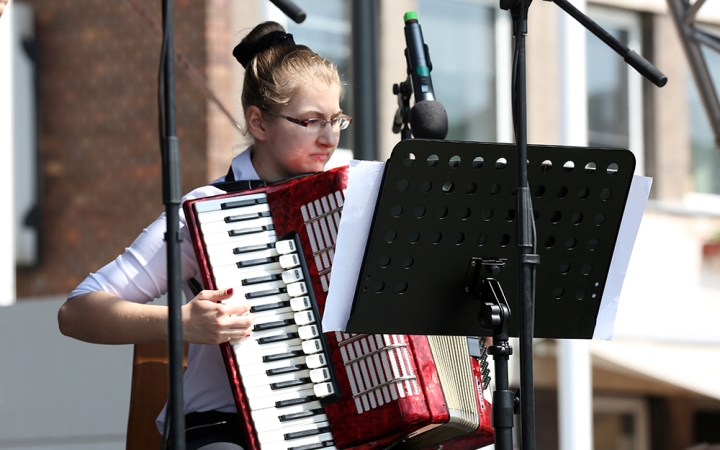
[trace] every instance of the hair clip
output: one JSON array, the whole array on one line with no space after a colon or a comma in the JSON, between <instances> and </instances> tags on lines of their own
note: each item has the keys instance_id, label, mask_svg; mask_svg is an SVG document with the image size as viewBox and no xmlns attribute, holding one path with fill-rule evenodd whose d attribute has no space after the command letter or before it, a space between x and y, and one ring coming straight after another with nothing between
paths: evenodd
<instances>
[{"instance_id":1,"label":"hair clip","mask_svg":"<svg viewBox=\"0 0 720 450\"><path fill-rule=\"evenodd\" d=\"M274 31L265 35L256 41L252 42L242 42L235 47L232 54L245 69L247 64L257 55L277 45L295 45L293 35L282 31Z\"/></svg>"}]
</instances>

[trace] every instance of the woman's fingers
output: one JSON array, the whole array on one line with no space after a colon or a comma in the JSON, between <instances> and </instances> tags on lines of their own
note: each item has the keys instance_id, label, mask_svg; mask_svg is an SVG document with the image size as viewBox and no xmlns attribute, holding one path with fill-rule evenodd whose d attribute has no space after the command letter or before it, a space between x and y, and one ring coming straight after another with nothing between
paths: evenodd
<instances>
[{"instance_id":1,"label":"woman's fingers","mask_svg":"<svg viewBox=\"0 0 720 450\"><path fill-rule=\"evenodd\" d=\"M185 313L183 315L185 339L190 342L208 344L217 344L230 341L242 340L248 336L253 324L254 318L250 312L250 306L248 301L244 299L234 299L230 302L220 303L224 300L232 299L233 291L232 287L224 290L208 290L202 291L192 300L184 306Z\"/></svg>"},{"instance_id":2,"label":"woman's fingers","mask_svg":"<svg viewBox=\"0 0 720 450\"><path fill-rule=\"evenodd\" d=\"M228 289L216 290L204 290L199 293L195 298L201 300L205 300L218 302L232 297L234 291L233 288L226 288Z\"/></svg>"}]
</instances>

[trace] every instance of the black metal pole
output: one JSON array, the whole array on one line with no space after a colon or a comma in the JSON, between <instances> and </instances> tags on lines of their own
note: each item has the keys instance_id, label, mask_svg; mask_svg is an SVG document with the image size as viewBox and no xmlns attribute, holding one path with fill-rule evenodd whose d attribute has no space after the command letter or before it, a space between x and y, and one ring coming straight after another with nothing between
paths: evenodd
<instances>
[{"instance_id":1,"label":"black metal pole","mask_svg":"<svg viewBox=\"0 0 720 450\"><path fill-rule=\"evenodd\" d=\"M659 87L663 87L667 83L668 78L652 64L634 51L630 49L620 41L614 37L595 22L579 10L567 0L551 0L557 5L617 53L631 66L647 79L655 84Z\"/></svg>"},{"instance_id":2,"label":"black metal pole","mask_svg":"<svg viewBox=\"0 0 720 450\"><path fill-rule=\"evenodd\" d=\"M511 316L510 309L499 282L492 278L481 277L478 296L483 302L478 317L483 328L493 330L493 343L488 349L488 354L493 356L495 371L495 387L492 404L493 426L495 433L495 450L513 450L513 421L516 397L514 393L509 390L509 378L508 367L509 357L513 353L512 348L509 344L509 336L507 331ZM477 267L476 262L485 263L473 260L472 266ZM488 261L489 265L495 264L491 261Z\"/></svg>"},{"instance_id":3,"label":"black metal pole","mask_svg":"<svg viewBox=\"0 0 720 450\"><path fill-rule=\"evenodd\" d=\"M270 0L274 5L284 13L291 19L298 24L303 22L306 18L306 13L302 10L290 0Z\"/></svg>"},{"instance_id":4,"label":"black metal pole","mask_svg":"<svg viewBox=\"0 0 720 450\"><path fill-rule=\"evenodd\" d=\"M358 159L371 160L377 158L378 154L377 107L378 102L377 97L378 88L377 77L377 22L378 13L377 0L352 0L352 28L353 82L354 118L354 157Z\"/></svg>"},{"instance_id":5,"label":"black metal pole","mask_svg":"<svg viewBox=\"0 0 720 450\"><path fill-rule=\"evenodd\" d=\"M534 335L535 289L534 283L536 266L539 262L539 256L535 253L536 245L531 197L528 180L527 165L527 122L525 37L527 33L527 15L531 0L508 1L501 0L500 8L510 10L513 21L513 33L515 41L515 58L513 84L513 104L515 135L517 148L517 223L519 287L519 331L520 363L521 441L523 450L535 450L534 392L532 344Z\"/></svg>"},{"instance_id":6,"label":"black metal pole","mask_svg":"<svg viewBox=\"0 0 720 450\"><path fill-rule=\"evenodd\" d=\"M535 298L535 277L536 267L540 261L536 251L536 240L530 190L527 175L527 121L525 37L527 33L527 15L531 0L500 0L500 7L505 10L510 10L513 20L513 33L515 40L515 53L513 87L513 108L518 162L518 183L517 200L518 222L518 244L520 291L519 324L521 381L520 386L522 445L522 450L535 450L534 382L533 374L532 346L534 334ZM639 73L660 87L666 85L667 77L644 58L628 48L586 16L566 0L551 0L622 56L628 64L635 68Z\"/></svg>"},{"instance_id":7,"label":"black metal pole","mask_svg":"<svg viewBox=\"0 0 720 450\"><path fill-rule=\"evenodd\" d=\"M521 376L520 386L521 398L521 441L523 450L535 450L534 433L535 428L534 413L533 348L535 306L534 283L535 266L540 259L535 252L535 238L533 230L533 216L527 170L527 127L525 51L526 17L521 18L523 31L517 33L516 37L519 41L518 48L517 88L518 113L517 117L518 123L517 143L518 149L518 190L517 194L519 271L521 302L519 312ZM527 11L524 7L524 1L521 0L520 14L524 16Z\"/></svg>"},{"instance_id":8,"label":"black metal pole","mask_svg":"<svg viewBox=\"0 0 720 450\"><path fill-rule=\"evenodd\" d=\"M509 390L509 386L508 382L509 378L508 369L509 353L489 353L494 357L495 378L495 384L496 388L493 394L493 425L495 433L495 450L513 450L513 437L512 430L513 426L514 396L513 392ZM505 350L509 349L506 338L502 346ZM496 348L497 336L494 336L492 349Z\"/></svg>"},{"instance_id":9,"label":"black metal pole","mask_svg":"<svg viewBox=\"0 0 720 450\"><path fill-rule=\"evenodd\" d=\"M170 432L169 437L172 448L178 450L185 450L184 430L185 426L184 413L183 378L183 345L181 312L182 298L180 287L180 243L183 237L179 230L179 211L181 200L181 178L179 148L175 124L173 21L172 17L173 9L172 0L163 0L163 48L161 60L162 80L161 90L164 100L160 107L164 109L160 116L165 119L161 145L163 182L163 199L166 209L167 231L165 237L167 248L168 292L168 331L169 365L169 383L170 389L166 419L170 421Z\"/></svg>"}]
</instances>

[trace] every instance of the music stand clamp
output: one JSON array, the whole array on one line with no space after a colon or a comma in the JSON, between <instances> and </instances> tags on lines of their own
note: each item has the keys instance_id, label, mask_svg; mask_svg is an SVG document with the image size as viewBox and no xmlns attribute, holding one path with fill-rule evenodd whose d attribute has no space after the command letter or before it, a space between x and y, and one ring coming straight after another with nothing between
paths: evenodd
<instances>
[{"instance_id":1,"label":"music stand clamp","mask_svg":"<svg viewBox=\"0 0 720 450\"><path fill-rule=\"evenodd\" d=\"M513 351L509 343L508 327L511 314L510 308L499 281L491 276L498 276L506 264L506 260L484 260L480 258L472 258L469 267L466 282L465 292L482 303L478 314L478 318L482 327L493 331L493 343L488 349L488 354L492 355L495 363L495 390L493 394L493 424L495 431L495 442L497 447L501 449L512 449L512 439L513 417L519 403L519 397L509 390L508 360Z\"/></svg>"}]
</instances>

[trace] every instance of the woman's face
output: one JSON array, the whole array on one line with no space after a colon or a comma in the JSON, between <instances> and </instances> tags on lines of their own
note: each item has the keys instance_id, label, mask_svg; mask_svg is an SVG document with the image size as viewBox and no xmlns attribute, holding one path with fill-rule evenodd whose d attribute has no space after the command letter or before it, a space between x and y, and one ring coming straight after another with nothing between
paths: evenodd
<instances>
[{"instance_id":1,"label":"woman's face","mask_svg":"<svg viewBox=\"0 0 720 450\"><path fill-rule=\"evenodd\" d=\"M253 153L253 164L260 177L267 181L274 181L301 174L319 172L323 170L338 144L340 131L329 123L321 130L314 130L280 117L264 112L262 116L266 131L260 140L256 138L256 149ZM336 84L329 85L321 81L316 81L308 85L300 87L289 104L273 112L299 120L316 119L331 119L341 115L341 110L339 105L341 90L340 86Z\"/></svg>"}]
</instances>

